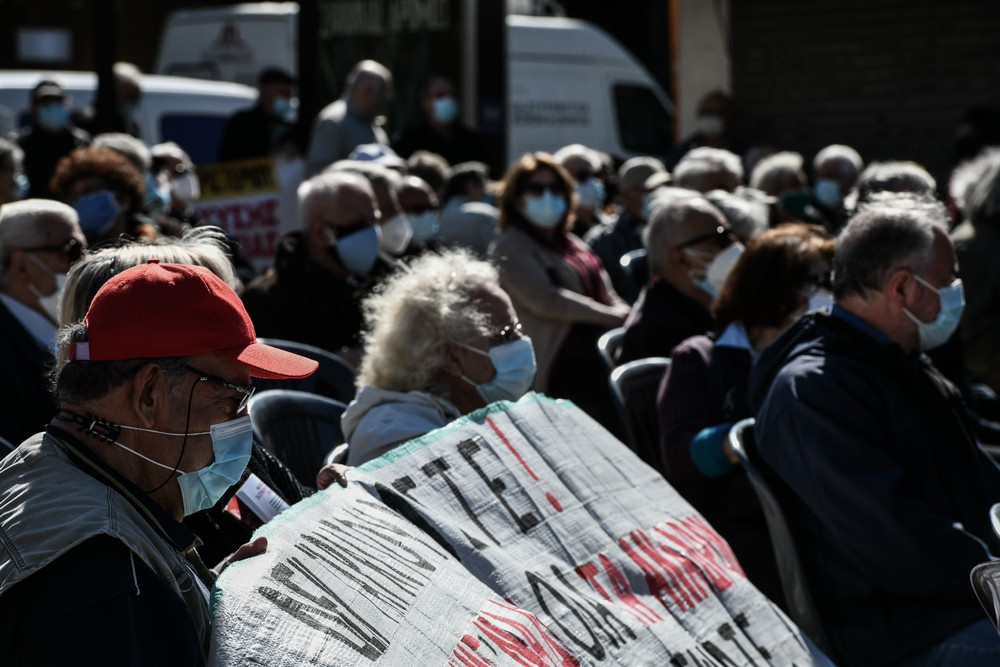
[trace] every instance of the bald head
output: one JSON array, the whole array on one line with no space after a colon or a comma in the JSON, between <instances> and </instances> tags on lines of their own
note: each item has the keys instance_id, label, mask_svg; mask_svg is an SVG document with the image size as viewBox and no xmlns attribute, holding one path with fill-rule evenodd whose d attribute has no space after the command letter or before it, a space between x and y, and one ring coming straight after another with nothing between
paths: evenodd
<instances>
[{"instance_id":1,"label":"bald head","mask_svg":"<svg viewBox=\"0 0 1000 667\"><path fill-rule=\"evenodd\" d=\"M387 112L389 103L393 95L393 81L391 73L385 66L373 60L363 60L355 65L347 77L345 88L345 96L365 119L370 121Z\"/></svg>"}]
</instances>

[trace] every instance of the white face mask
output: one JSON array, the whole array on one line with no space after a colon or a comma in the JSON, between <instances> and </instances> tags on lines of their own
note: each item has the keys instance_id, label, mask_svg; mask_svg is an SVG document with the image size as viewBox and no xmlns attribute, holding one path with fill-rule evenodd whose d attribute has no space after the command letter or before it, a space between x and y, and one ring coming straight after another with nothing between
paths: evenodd
<instances>
[{"instance_id":1,"label":"white face mask","mask_svg":"<svg viewBox=\"0 0 1000 667\"><path fill-rule=\"evenodd\" d=\"M392 255L397 256L402 255L408 247L413 236L413 230L409 219L403 212L395 215L383 224L381 226L382 233L380 242L380 246L383 251Z\"/></svg>"},{"instance_id":2,"label":"white face mask","mask_svg":"<svg viewBox=\"0 0 1000 667\"><path fill-rule=\"evenodd\" d=\"M696 123L698 131L710 137L720 136L724 130L724 122L721 116L705 114L697 117Z\"/></svg>"},{"instance_id":3,"label":"white face mask","mask_svg":"<svg viewBox=\"0 0 1000 667\"><path fill-rule=\"evenodd\" d=\"M742 243L734 242L718 254L709 264L706 271L706 277L708 282L717 293L721 292L725 283L735 264L743 253L745 249Z\"/></svg>"},{"instance_id":4,"label":"white face mask","mask_svg":"<svg viewBox=\"0 0 1000 667\"><path fill-rule=\"evenodd\" d=\"M196 174L189 171L171 182L170 186L172 195L185 205L190 205L195 201L200 200L200 182Z\"/></svg>"},{"instance_id":5,"label":"white face mask","mask_svg":"<svg viewBox=\"0 0 1000 667\"><path fill-rule=\"evenodd\" d=\"M832 292L824 288L820 288L813 293L809 298L808 307L808 312L818 311L829 312L834 304L834 300Z\"/></svg>"},{"instance_id":6,"label":"white face mask","mask_svg":"<svg viewBox=\"0 0 1000 667\"><path fill-rule=\"evenodd\" d=\"M55 289L49 295L43 295L34 285L29 283L29 288L37 298L39 305L53 322L59 323L59 318L61 299L64 292L67 279L67 274L54 271L34 254L29 253L29 255L36 263L47 271L54 278L56 285Z\"/></svg>"}]
</instances>

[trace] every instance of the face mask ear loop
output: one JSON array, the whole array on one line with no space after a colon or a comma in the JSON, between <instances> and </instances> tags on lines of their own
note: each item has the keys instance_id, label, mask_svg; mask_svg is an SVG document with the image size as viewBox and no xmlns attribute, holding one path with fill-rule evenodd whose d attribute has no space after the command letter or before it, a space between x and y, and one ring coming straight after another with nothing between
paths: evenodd
<instances>
[{"instance_id":1,"label":"face mask ear loop","mask_svg":"<svg viewBox=\"0 0 1000 667\"><path fill-rule=\"evenodd\" d=\"M184 436L182 443L182 447L174 468L168 474L168 475L160 485L148 491L143 492L149 494L153 493L164 487L167 483L173 479L179 468L180 462L183 458L185 452L188 435L190 420L192 409L193 393L200 380L196 380L191 388L189 395L189 401L186 418Z\"/></svg>"}]
</instances>

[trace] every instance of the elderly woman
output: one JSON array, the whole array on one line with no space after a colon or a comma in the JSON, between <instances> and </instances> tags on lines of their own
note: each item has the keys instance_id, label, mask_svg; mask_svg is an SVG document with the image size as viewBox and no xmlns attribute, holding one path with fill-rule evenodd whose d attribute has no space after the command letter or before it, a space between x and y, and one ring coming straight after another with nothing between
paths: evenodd
<instances>
[{"instance_id":1,"label":"elderly woman","mask_svg":"<svg viewBox=\"0 0 1000 667\"><path fill-rule=\"evenodd\" d=\"M727 436L732 424L753 415L748 405L747 386L751 365L763 349L810 308L832 303L827 287L835 242L820 226L792 223L764 232L750 241L737 261L713 307L717 333L689 338L672 350L672 362L661 383L657 401L660 424L662 462L666 479L700 511L729 543L752 581L775 602L783 599L764 518L748 480L729 447Z\"/></svg>"},{"instance_id":2,"label":"elderly woman","mask_svg":"<svg viewBox=\"0 0 1000 667\"><path fill-rule=\"evenodd\" d=\"M499 400L517 400L529 389L535 373L535 360L531 341L523 333L510 299L500 287L496 269L462 251L450 251L442 254L426 253L392 276L380 291L365 300L365 310L368 332L358 382L359 392L342 416L343 431L349 446L348 465L358 465L377 457L398 445L442 426L459 417Z\"/></svg>"},{"instance_id":3,"label":"elderly woman","mask_svg":"<svg viewBox=\"0 0 1000 667\"><path fill-rule=\"evenodd\" d=\"M126 157L108 147L94 146L76 150L60 160L50 182L50 189L58 195L59 199L76 209L81 227L90 243L117 237L122 234L147 240L157 237L156 226L151 219L141 214L146 192L144 176Z\"/></svg>"},{"instance_id":4,"label":"elderly woman","mask_svg":"<svg viewBox=\"0 0 1000 667\"><path fill-rule=\"evenodd\" d=\"M539 367L533 388L554 397L571 399L590 415L607 426L614 424L606 373L598 356L596 343L602 333L623 324L629 307L614 291L598 257L572 231L575 202L574 187L569 174L546 153L525 154L505 175L500 203L500 235L491 246L490 253L500 268L501 285L509 293L527 334L533 339Z\"/></svg>"}]
</instances>

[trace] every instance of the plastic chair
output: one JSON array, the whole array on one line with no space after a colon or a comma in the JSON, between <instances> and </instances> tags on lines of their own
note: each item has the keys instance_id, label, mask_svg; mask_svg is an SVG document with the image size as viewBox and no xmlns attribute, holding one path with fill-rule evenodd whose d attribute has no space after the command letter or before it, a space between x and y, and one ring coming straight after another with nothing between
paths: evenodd
<instances>
[{"instance_id":1,"label":"plastic chair","mask_svg":"<svg viewBox=\"0 0 1000 667\"><path fill-rule=\"evenodd\" d=\"M619 327L610 330L601 335L597 342L598 352L607 369L610 374L617 366L615 359L618 350L622 343L624 332L624 327Z\"/></svg>"},{"instance_id":2,"label":"plastic chair","mask_svg":"<svg viewBox=\"0 0 1000 667\"><path fill-rule=\"evenodd\" d=\"M648 281L648 263L647 252L645 248L640 248L625 254L620 258L619 263L625 274L635 287L636 295L645 286Z\"/></svg>"},{"instance_id":3,"label":"plastic chair","mask_svg":"<svg viewBox=\"0 0 1000 667\"><path fill-rule=\"evenodd\" d=\"M283 462L305 486L314 487L316 475L329 452L344 441L340 423L340 416L347 407L344 403L316 394L292 390L278 389L256 393L251 399L248 408L255 435L260 443Z\"/></svg>"},{"instance_id":4,"label":"plastic chair","mask_svg":"<svg viewBox=\"0 0 1000 667\"><path fill-rule=\"evenodd\" d=\"M318 370L309 377L300 379L272 379L254 378L254 384L258 392L277 389L288 389L322 395L346 403L352 401L355 395L355 372L351 366L336 354L314 346L287 340L266 338L258 338L259 342L304 356L319 362Z\"/></svg>"},{"instance_id":5,"label":"plastic chair","mask_svg":"<svg viewBox=\"0 0 1000 667\"><path fill-rule=\"evenodd\" d=\"M975 593L987 616L991 621L996 629L1000 632L1000 562L991 561L975 566L970 574L970 580Z\"/></svg>"},{"instance_id":6,"label":"plastic chair","mask_svg":"<svg viewBox=\"0 0 1000 667\"><path fill-rule=\"evenodd\" d=\"M644 462L662 472L659 437L659 422L656 404L656 396L663 376L671 360L665 357L653 357L629 362L612 370L609 380L613 402L625 430L626 443Z\"/></svg>"},{"instance_id":7,"label":"plastic chair","mask_svg":"<svg viewBox=\"0 0 1000 667\"><path fill-rule=\"evenodd\" d=\"M16 447L11 443L4 438L0 436L0 458L1 458L14 451L15 451Z\"/></svg>"},{"instance_id":8,"label":"plastic chair","mask_svg":"<svg viewBox=\"0 0 1000 667\"><path fill-rule=\"evenodd\" d=\"M337 463L338 464L346 464L349 450L348 443L345 442L338 445L331 450L324 459L324 465Z\"/></svg>"},{"instance_id":9,"label":"plastic chair","mask_svg":"<svg viewBox=\"0 0 1000 667\"><path fill-rule=\"evenodd\" d=\"M750 480L764 512L790 617L813 641L827 655L834 658L829 642L813 600L789 526L771 484L765 477L765 469L755 463L759 458L753 431L755 420L751 418L740 421L729 432L729 443L739 459Z\"/></svg>"}]
</instances>

